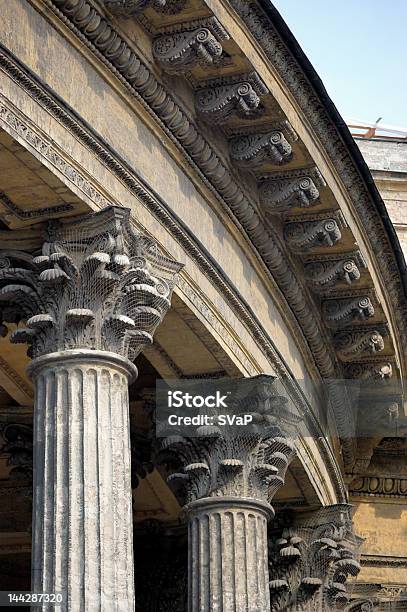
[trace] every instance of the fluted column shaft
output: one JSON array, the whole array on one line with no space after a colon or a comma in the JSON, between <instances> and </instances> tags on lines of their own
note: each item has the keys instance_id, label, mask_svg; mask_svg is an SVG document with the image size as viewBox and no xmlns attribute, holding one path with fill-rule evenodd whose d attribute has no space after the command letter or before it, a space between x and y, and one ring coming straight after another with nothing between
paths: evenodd
<instances>
[{"instance_id":1,"label":"fluted column shaft","mask_svg":"<svg viewBox=\"0 0 407 612\"><path fill-rule=\"evenodd\" d=\"M129 612L134 610L132 515L128 386L129 378L137 374L135 366L129 360L109 352L82 350L69 350L40 357L31 363L30 372L35 384L34 433L34 476L32 588L35 592L62 592L65 602L60 610L80 612L96 611L111 612ZM52 610L53 606L43 605L42 610Z\"/></svg>"},{"instance_id":2,"label":"fluted column shaft","mask_svg":"<svg viewBox=\"0 0 407 612\"><path fill-rule=\"evenodd\" d=\"M267 521L274 514L272 508L268 503L252 499L225 497L206 498L193 502L187 507L189 536L189 612L270 612L267 542Z\"/></svg>"}]
</instances>

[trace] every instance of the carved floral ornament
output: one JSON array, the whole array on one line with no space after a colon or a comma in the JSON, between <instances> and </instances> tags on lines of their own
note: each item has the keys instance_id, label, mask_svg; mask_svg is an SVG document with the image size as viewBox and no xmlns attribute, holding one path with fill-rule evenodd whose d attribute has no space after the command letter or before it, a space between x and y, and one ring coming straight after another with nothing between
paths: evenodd
<instances>
[{"instance_id":1,"label":"carved floral ornament","mask_svg":"<svg viewBox=\"0 0 407 612\"><path fill-rule=\"evenodd\" d=\"M33 357L60 350L82 348L112 351L133 360L145 345L152 343L153 333L169 308L171 295L181 265L163 256L151 239L135 232L129 224L129 209L110 207L100 212L66 223L50 222L45 241L40 252L27 257L27 253L15 251L8 255L8 265L0 269L0 301L3 305L2 315L3 321L15 323L22 319L27 326L17 328L11 335L11 342L30 344L29 354Z\"/></svg>"}]
</instances>

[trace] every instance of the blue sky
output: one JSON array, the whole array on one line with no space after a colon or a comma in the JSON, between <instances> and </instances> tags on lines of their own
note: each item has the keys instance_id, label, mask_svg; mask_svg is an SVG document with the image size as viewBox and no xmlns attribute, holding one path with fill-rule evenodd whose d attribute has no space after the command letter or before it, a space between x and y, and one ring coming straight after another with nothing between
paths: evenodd
<instances>
[{"instance_id":1,"label":"blue sky","mask_svg":"<svg viewBox=\"0 0 407 612\"><path fill-rule=\"evenodd\" d=\"M407 0L272 0L288 25L321 78L330 96L345 119L355 118L373 122L380 116L383 123L407 128Z\"/></svg>"}]
</instances>

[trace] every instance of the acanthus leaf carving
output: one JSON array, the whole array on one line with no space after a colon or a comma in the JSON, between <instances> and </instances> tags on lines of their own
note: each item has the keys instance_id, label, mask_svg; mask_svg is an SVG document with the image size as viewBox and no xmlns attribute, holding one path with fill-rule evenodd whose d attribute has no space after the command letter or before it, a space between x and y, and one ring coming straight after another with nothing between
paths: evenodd
<instances>
[{"instance_id":1,"label":"acanthus leaf carving","mask_svg":"<svg viewBox=\"0 0 407 612\"><path fill-rule=\"evenodd\" d=\"M176 0L174 3L174 0L104 0L105 7L114 14L126 17L131 17L139 14L151 6L159 11L174 13L181 11L185 5L185 0Z\"/></svg>"},{"instance_id":2,"label":"acanthus leaf carving","mask_svg":"<svg viewBox=\"0 0 407 612\"><path fill-rule=\"evenodd\" d=\"M283 128L275 128L264 132L243 134L235 135L229 142L229 150L231 158L235 164L241 167L253 168L262 165L263 163L270 162L276 165L282 165L288 162L292 159L292 147L284 132L288 132ZM292 129L290 125L290 135L293 140L296 138L292 136Z\"/></svg>"},{"instance_id":3,"label":"acanthus leaf carving","mask_svg":"<svg viewBox=\"0 0 407 612\"><path fill-rule=\"evenodd\" d=\"M11 263L9 267L0 269L0 301L13 304L20 312L20 318L26 322L26 326L17 328L10 336L13 343L27 343L31 345L29 353L33 357L60 350L83 348L113 351L133 360L146 344L152 343L154 331L169 308L171 295L180 265L162 255L152 240L134 231L129 224L129 209L110 207L99 212L64 223L50 222L43 248L27 262L25 253L12 252L9 256ZM3 310L3 317L7 316L7 310Z\"/></svg>"},{"instance_id":4,"label":"acanthus leaf carving","mask_svg":"<svg viewBox=\"0 0 407 612\"><path fill-rule=\"evenodd\" d=\"M329 289L342 282L351 285L360 279L361 275L360 269L366 267L366 263L359 252L357 253L329 259L315 259L306 263L304 268L307 279L315 290L322 291Z\"/></svg>"},{"instance_id":5,"label":"acanthus leaf carving","mask_svg":"<svg viewBox=\"0 0 407 612\"><path fill-rule=\"evenodd\" d=\"M301 252L310 250L315 247L333 247L341 238L341 231L337 221L334 219L323 219L325 220L307 221L297 221L286 223L284 230L284 236L288 244L292 250Z\"/></svg>"},{"instance_id":6,"label":"acanthus leaf carving","mask_svg":"<svg viewBox=\"0 0 407 612\"><path fill-rule=\"evenodd\" d=\"M351 595L350 579L354 578L360 571L360 565L357 559L361 540L354 535L352 521L350 514L351 506L344 504L322 508L313 518L301 524L286 528L279 539L270 539L270 588L271 610L276 611L296 612L300 610L312 610L316 612L332 610L347 610Z\"/></svg>"},{"instance_id":7,"label":"acanthus leaf carving","mask_svg":"<svg viewBox=\"0 0 407 612\"><path fill-rule=\"evenodd\" d=\"M221 25L215 17L190 24L181 31L166 32L155 39L153 43L153 54L156 60L166 72L176 74L181 74L198 64L210 65L217 61L222 55L223 50L221 41L229 39L229 37L226 31Z\"/></svg>"},{"instance_id":8,"label":"acanthus leaf carving","mask_svg":"<svg viewBox=\"0 0 407 612\"><path fill-rule=\"evenodd\" d=\"M339 356L343 360L351 360L366 355L373 355L384 350L384 341L382 333L379 330L370 328L365 330L350 330L339 333L335 336L335 347Z\"/></svg>"},{"instance_id":9,"label":"acanthus leaf carving","mask_svg":"<svg viewBox=\"0 0 407 612\"><path fill-rule=\"evenodd\" d=\"M260 96L268 93L268 89L255 72L248 75L243 76L238 80L229 80L220 82L216 80L197 90L195 94L195 105L197 114L210 124L217 125L228 119L232 115L248 118L258 115L260 102Z\"/></svg>"},{"instance_id":10,"label":"acanthus leaf carving","mask_svg":"<svg viewBox=\"0 0 407 612\"><path fill-rule=\"evenodd\" d=\"M242 385L248 389L241 398L237 397L232 414L252 414L256 427L245 434L236 434L236 428L215 425L199 427L196 437L185 437L182 433L174 429L174 434L164 438L159 442L158 461L163 464L171 465L176 468L167 479L176 488L187 504L202 498L213 497L227 497L252 498L268 502L283 485L288 465L294 457L296 450L294 437L295 425L301 418L292 414L286 407L286 399L276 394L273 377L261 375L253 378L241 380Z\"/></svg>"},{"instance_id":11,"label":"acanthus leaf carving","mask_svg":"<svg viewBox=\"0 0 407 612\"><path fill-rule=\"evenodd\" d=\"M334 327L341 326L356 320L363 321L368 319L374 316L375 310L370 297L366 296L355 296L355 297L331 299L323 301L322 311L324 322L329 326Z\"/></svg>"},{"instance_id":12,"label":"acanthus leaf carving","mask_svg":"<svg viewBox=\"0 0 407 612\"><path fill-rule=\"evenodd\" d=\"M286 211L293 207L309 208L316 203L320 195L318 187L324 186L325 182L317 169L313 169L301 171L295 171L285 174L275 173L268 176L260 182L259 191L260 200L266 211L270 213Z\"/></svg>"}]
</instances>

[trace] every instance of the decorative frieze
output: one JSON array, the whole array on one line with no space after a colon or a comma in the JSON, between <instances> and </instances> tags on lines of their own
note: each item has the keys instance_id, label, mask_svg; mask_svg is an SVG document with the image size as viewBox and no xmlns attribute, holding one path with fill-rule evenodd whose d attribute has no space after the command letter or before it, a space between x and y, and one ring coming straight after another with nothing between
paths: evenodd
<instances>
[{"instance_id":1,"label":"decorative frieze","mask_svg":"<svg viewBox=\"0 0 407 612\"><path fill-rule=\"evenodd\" d=\"M0 301L14 304L22 319L26 321L26 327L19 328L11 334L11 342L31 344L30 354L34 357L58 350L81 348L112 351L133 360L146 344L152 343L153 333L170 306L170 298L179 265L159 254L154 243L144 236L136 234L130 227L128 209L110 207L101 212L65 224L56 222L49 225L47 238L40 254L32 258L27 266L26 254L12 253L10 267L0 269L0 280L4 281L0 293Z\"/></svg>"},{"instance_id":2,"label":"decorative frieze","mask_svg":"<svg viewBox=\"0 0 407 612\"><path fill-rule=\"evenodd\" d=\"M384 341L382 333L376 329L369 329L353 330L353 329L339 333L335 335L335 346L338 355L342 360L346 361L361 357L362 356L375 354L384 350Z\"/></svg>"},{"instance_id":3,"label":"decorative frieze","mask_svg":"<svg viewBox=\"0 0 407 612\"><path fill-rule=\"evenodd\" d=\"M331 327L340 327L345 325L354 321L364 321L374 316L375 310L370 297L366 296L351 297L332 299L324 301L322 307L322 311L324 322ZM378 341L375 346L379 346Z\"/></svg>"},{"instance_id":4,"label":"decorative frieze","mask_svg":"<svg viewBox=\"0 0 407 612\"><path fill-rule=\"evenodd\" d=\"M286 132L289 132L292 140L296 140L296 134L294 138L291 130L281 127L259 132L240 134L236 135L229 140L229 150L231 158L235 164L243 168L254 168L265 163L271 163L277 165L282 165L289 162L292 158L292 147Z\"/></svg>"},{"instance_id":5,"label":"decorative frieze","mask_svg":"<svg viewBox=\"0 0 407 612\"><path fill-rule=\"evenodd\" d=\"M271 609L277 611L317 610L322 611L345 609L350 600L351 592L348 582L360 572L360 565L357 558L361 540L354 535L349 505L342 504L321 509L315 516L301 524L284 530L281 538L270 541L270 583Z\"/></svg>"},{"instance_id":6,"label":"decorative frieze","mask_svg":"<svg viewBox=\"0 0 407 612\"><path fill-rule=\"evenodd\" d=\"M287 173L275 173L264 177L259 186L259 193L260 201L267 212L272 213L284 212L293 207L307 208L316 203L319 197L319 187L326 185L317 167L303 171L294 171Z\"/></svg>"},{"instance_id":7,"label":"decorative frieze","mask_svg":"<svg viewBox=\"0 0 407 612\"><path fill-rule=\"evenodd\" d=\"M348 490L352 496L366 496L395 497L407 497L407 479L390 476L365 476L352 480Z\"/></svg>"},{"instance_id":8,"label":"decorative frieze","mask_svg":"<svg viewBox=\"0 0 407 612\"><path fill-rule=\"evenodd\" d=\"M343 283L350 285L359 280L361 275L360 269L367 266L360 252L333 258L315 259L306 263L304 267L307 280L316 291L324 291L330 289L338 284Z\"/></svg>"},{"instance_id":9,"label":"decorative frieze","mask_svg":"<svg viewBox=\"0 0 407 612\"><path fill-rule=\"evenodd\" d=\"M316 247L333 247L341 238L341 231L337 221L334 219L323 219L325 220L305 221L298 221L286 223L284 230L284 236L289 246L292 250L301 252L308 251Z\"/></svg>"},{"instance_id":10,"label":"decorative frieze","mask_svg":"<svg viewBox=\"0 0 407 612\"><path fill-rule=\"evenodd\" d=\"M258 115L258 111L260 103L260 96L268 93L268 89L255 72L246 75L242 75L238 80L234 78L230 79L214 80L201 89L197 90L195 94L195 106L197 114L207 122L214 125L218 125L233 115L244 118L249 118Z\"/></svg>"},{"instance_id":11,"label":"decorative frieze","mask_svg":"<svg viewBox=\"0 0 407 612\"><path fill-rule=\"evenodd\" d=\"M153 54L155 59L166 72L176 74L182 74L198 64L211 65L221 57L223 50L221 41L229 39L228 34L216 18L214 17L183 25L183 29L179 31L174 29L156 38L153 43Z\"/></svg>"}]
</instances>

